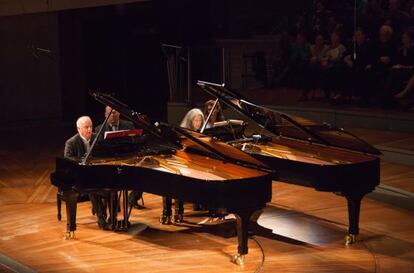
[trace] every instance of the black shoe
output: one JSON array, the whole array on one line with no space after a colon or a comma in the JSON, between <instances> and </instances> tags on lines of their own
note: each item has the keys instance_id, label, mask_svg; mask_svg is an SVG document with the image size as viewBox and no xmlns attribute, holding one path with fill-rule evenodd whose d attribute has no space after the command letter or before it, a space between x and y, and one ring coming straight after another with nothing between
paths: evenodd
<instances>
[{"instance_id":1,"label":"black shoe","mask_svg":"<svg viewBox=\"0 0 414 273\"><path fill-rule=\"evenodd\" d=\"M98 225L100 229L105 230L109 230L109 228L108 224L103 217L98 217Z\"/></svg>"},{"instance_id":2,"label":"black shoe","mask_svg":"<svg viewBox=\"0 0 414 273\"><path fill-rule=\"evenodd\" d=\"M183 222L183 216L182 212L181 214L178 214L178 213L174 215L173 218L173 222L175 223L179 223Z\"/></svg>"},{"instance_id":3,"label":"black shoe","mask_svg":"<svg viewBox=\"0 0 414 273\"><path fill-rule=\"evenodd\" d=\"M117 225L118 219L117 221L116 217L114 223L112 223L112 219L110 218L109 217L107 223L108 229L112 230L116 230L117 229Z\"/></svg>"},{"instance_id":4,"label":"black shoe","mask_svg":"<svg viewBox=\"0 0 414 273\"><path fill-rule=\"evenodd\" d=\"M172 222L171 216L163 215L161 215L159 219L159 222L164 225L170 225Z\"/></svg>"}]
</instances>

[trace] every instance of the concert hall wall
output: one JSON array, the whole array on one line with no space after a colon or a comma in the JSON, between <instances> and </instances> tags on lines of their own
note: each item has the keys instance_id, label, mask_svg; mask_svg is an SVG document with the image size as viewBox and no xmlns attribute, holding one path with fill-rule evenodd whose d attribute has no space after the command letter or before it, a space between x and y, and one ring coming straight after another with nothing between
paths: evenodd
<instances>
[{"instance_id":1,"label":"concert hall wall","mask_svg":"<svg viewBox=\"0 0 414 273\"><path fill-rule=\"evenodd\" d=\"M104 108L88 96L89 89L113 93L122 100L126 101L130 106L140 112L146 113L158 119L166 119L166 75L162 61L159 33L157 2L149 2L112 6L0 17L0 123L2 128L13 125L34 124L49 122L72 122L80 115L89 114L100 122Z\"/></svg>"},{"instance_id":2,"label":"concert hall wall","mask_svg":"<svg viewBox=\"0 0 414 273\"><path fill-rule=\"evenodd\" d=\"M56 55L59 46L57 41L58 33L57 16L53 13L43 13L18 16L0 17L0 124L6 127L13 124L39 120L48 120L52 119L59 120L61 116L61 99L59 75L59 55ZM50 53L37 50L34 48L40 48L51 51Z\"/></svg>"},{"instance_id":3,"label":"concert hall wall","mask_svg":"<svg viewBox=\"0 0 414 273\"><path fill-rule=\"evenodd\" d=\"M214 48L214 39L222 37L233 39L245 38L253 34L269 33L279 20L277 15L302 6L307 0L294 0L286 2L269 0L256 1L252 0L241 1L233 0L173 0L169 1L156 0L136 3L18 15L0 17L0 127L30 123L59 122L73 122L77 116L87 114L102 121L102 107L88 96L88 91L93 90L114 93L136 110L160 119L166 119L167 113L168 85L165 60L161 48L161 43L170 43L199 49L193 49L191 72L193 88L197 79L219 81L221 76L220 70L220 52Z\"/></svg>"}]
</instances>

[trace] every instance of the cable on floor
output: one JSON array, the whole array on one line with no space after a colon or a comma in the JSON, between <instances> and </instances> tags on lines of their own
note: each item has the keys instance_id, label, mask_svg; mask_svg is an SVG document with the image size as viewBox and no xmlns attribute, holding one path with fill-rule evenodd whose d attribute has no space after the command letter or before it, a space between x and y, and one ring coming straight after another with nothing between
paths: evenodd
<instances>
[{"instance_id":1,"label":"cable on floor","mask_svg":"<svg viewBox=\"0 0 414 273\"><path fill-rule=\"evenodd\" d=\"M259 247L261 251L262 255L262 257L261 262L254 272L255 273L259 273L263 268L265 260L265 254L264 250L262 246L255 236L251 236L251 239L253 239Z\"/></svg>"}]
</instances>

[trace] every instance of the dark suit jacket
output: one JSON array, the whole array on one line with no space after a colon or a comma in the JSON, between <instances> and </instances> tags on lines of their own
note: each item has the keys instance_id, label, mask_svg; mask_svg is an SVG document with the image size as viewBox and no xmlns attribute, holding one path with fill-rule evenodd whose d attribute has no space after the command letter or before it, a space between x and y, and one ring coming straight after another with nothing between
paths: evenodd
<instances>
[{"instance_id":1,"label":"dark suit jacket","mask_svg":"<svg viewBox=\"0 0 414 273\"><path fill-rule=\"evenodd\" d=\"M135 129L134 125L132 122L120 119L119 121L118 130L131 130ZM100 135L98 141L102 140L106 131L112 131L111 125L110 127L108 123L107 123L103 129L103 130ZM97 134L102 126L104 124L101 124L95 127L95 133Z\"/></svg>"},{"instance_id":2,"label":"dark suit jacket","mask_svg":"<svg viewBox=\"0 0 414 273\"><path fill-rule=\"evenodd\" d=\"M86 152L85 146L79 134L76 134L67 140L65 144L64 155L65 158L67 158L78 161L85 155L87 151ZM91 139L90 143L91 145L93 140L95 136L96 135L92 135L92 139Z\"/></svg>"}]
</instances>

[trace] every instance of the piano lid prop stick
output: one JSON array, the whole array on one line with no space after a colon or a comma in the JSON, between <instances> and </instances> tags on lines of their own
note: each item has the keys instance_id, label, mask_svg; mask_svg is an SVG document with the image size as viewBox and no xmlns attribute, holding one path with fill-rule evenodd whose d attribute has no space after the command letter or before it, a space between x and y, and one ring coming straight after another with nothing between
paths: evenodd
<instances>
[{"instance_id":1,"label":"piano lid prop stick","mask_svg":"<svg viewBox=\"0 0 414 273\"><path fill-rule=\"evenodd\" d=\"M217 98L214 103L211 110L210 111L200 131L200 133L203 133L210 118L216 107L218 103L218 100L220 99Z\"/></svg>"},{"instance_id":2,"label":"piano lid prop stick","mask_svg":"<svg viewBox=\"0 0 414 273\"><path fill-rule=\"evenodd\" d=\"M110 113L109 114L105 119L103 124L99 130L98 133L92 143L92 144L87 152L86 156L83 159L81 163L82 165L86 165L86 163L99 137L102 133L104 128L106 125L108 120L112 113L113 113L114 109L112 108Z\"/></svg>"}]
</instances>

